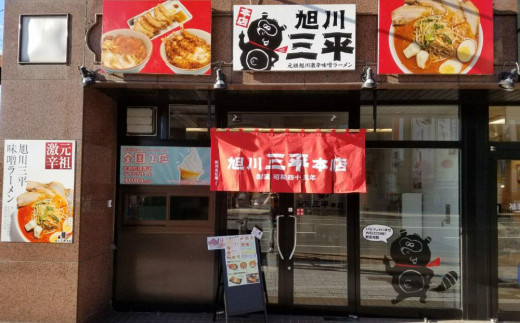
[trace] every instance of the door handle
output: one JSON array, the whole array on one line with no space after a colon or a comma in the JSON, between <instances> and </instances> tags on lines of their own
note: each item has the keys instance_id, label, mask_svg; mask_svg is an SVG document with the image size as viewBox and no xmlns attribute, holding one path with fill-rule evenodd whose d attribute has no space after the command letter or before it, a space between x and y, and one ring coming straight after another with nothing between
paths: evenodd
<instances>
[{"instance_id":1,"label":"door handle","mask_svg":"<svg viewBox=\"0 0 520 323\"><path fill-rule=\"evenodd\" d=\"M294 219L294 243L293 248L290 255L288 259L290 260L292 259L296 249L297 243L297 220L295 216L290 215L288 216Z\"/></svg>"},{"instance_id":2,"label":"door handle","mask_svg":"<svg viewBox=\"0 0 520 323\"><path fill-rule=\"evenodd\" d=\"M279 226L279 218L282 217L283 217L283 215L279 215L275 217L276 223L276 232L277 230L276 237L276 243L279 255L282 260L284 260L284 256L283 256L280 248L279 239L279 231L280 233Z\"/></svg>"}]
</instances>

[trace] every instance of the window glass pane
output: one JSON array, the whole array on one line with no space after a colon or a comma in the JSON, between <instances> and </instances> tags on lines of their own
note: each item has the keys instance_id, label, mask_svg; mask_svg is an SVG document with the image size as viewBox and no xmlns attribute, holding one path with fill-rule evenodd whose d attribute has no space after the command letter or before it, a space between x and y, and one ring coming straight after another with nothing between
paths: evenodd
<instances>
[{"instance_id":1,"label":"window glass pane","mask_svg":"<svg viewBox=\"0 0 520 323\"><path fill-rule=\"evenodd\" d=\"M125 221L142 221L165 220L166 216L166 196L156 196L134 195L126 195L124 200L125 202L124 209L125 207Z\"/></svg>"},{"instance_id":2,"label":"window glass pane","mask_svg":"<svg viewBox=\"0 0 520 323\"><path fill-rule=\"evenodd\" d=\"M376 132L374 134L373 110L373 106L361 106L361 128L367 128L366 140L392 140L399 141L403 140L424 141L455 141L459 140L459 128L458 107L454 105L430 106L397 106L399 105L386 106L378 105L377 108Z\"/></svg>"},{"instance_id":3,"label":"window glass pane","mask_svg":"<svg viewBox=\"0 0 520 323\"><path fill-rule=\"evenodd\" d=\"M177 105L171 104L169 107L169 125L170 129L169 134L170 139L182 140L185 139L192 140L209 139L209 133L207 132L208 122L208 105ZM211 126L215 126L214 106L211 106Z\"/></svg>"},{"instance_id":4,"label":"window glass pane","mask_svg":"<svg viewBox=\"0 0 520 323\"><path fill-rule=\"evenodd\" d=\"M489 141L502 141L511 142L520 141L520 106L491 106L489 112Z\"/></svg>"},{"instance_id":5,"label":"window glass pane","mask_svg":"<svg viewBox=\"0 0 520 323\"><path fill-rule=\"evenodd\" d=\"M347 259L347 219L346 214L347 198L346 194L295 194L295 208L301 212L297 217L296 229L297 241L293 261L294 289L294 304L330 306L348 306L348 282Z\"/></svg>"},{"instance_id":6,"label":"window glass pane","mask_svg":"<svg viewBox=\"0 0 520 323\"><path fill-rule=\"evenodd\" d=\"M461 308L461 285L459 215L460 204L459 187L459 159L460 153L458 149L413 149L367 149L366 156L367 194L360 194L360 229L362 233L360 257L361 261L361 304L368 306L429 307L434 308Z\"/></svg>"},{"instance_id":7,"label":"window glass pane","mask_svg":"<svg viewBox=\"0 0 520 323\"><path fill-rule=\"evenodd\" d=\"M498 289L499 311L520 311L519 301L520 297L520 193L519 189L520 185L520 160L499 160L497 166L497 187L498 253Z\"/></svg>"},{"instance_id":8,"label":"window glass pane","mask_svg":"<svg viewBox=\"0 0 520 323\"><path fill-rule=\"evenodd\" d=\"M69 19L68 15L50 15L46 16L21 16L21 43L19 47L19 60L23 63L67 63L68 31Z\"/></svg>"},{"instance_id":9,"label":"window glass pane","mask_svg":"<svg viewBox=\"0 0 520 323\"><path fill-rule=\"evenodd\" d=\"M348 128L348 112L333 112L311 113L250 113L232 112L228 114L228 126L231 128L245 128L249 127L262 128L280 128L313 129L317 128L332 129L332 128L341 129Z\"/></svg>"},{"instance_id":10,"label":"window glass pane","mask_svg":"<svg viewBox=\"0 0 520 323\"><path fill-rule=\"evenodd\" d=\"M203 197L193 196L171 196L170 199L170 220L197 220L202 221L210 219L208 216L209 198L204 196Z\"/></svg>"}]
</instances>

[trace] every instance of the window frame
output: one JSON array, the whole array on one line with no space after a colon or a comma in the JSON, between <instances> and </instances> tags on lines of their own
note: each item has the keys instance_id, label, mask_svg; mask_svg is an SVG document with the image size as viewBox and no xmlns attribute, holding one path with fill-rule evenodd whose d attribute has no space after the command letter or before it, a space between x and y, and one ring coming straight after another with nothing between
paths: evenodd
<instances>
[{"instance_id":1,"label":"window frame","mask_svg":"<svg viewBox=\"0 0 520 323\"><path fill-rule=\"evenodd\" d=\"M20 14L19 17L18 40L18 46L17 63L21 65L68 65L70 60L71 31L71 15L68 13L52 13L48 14ZM65 18L67 27L66 28L65 34L66 39L65 58L63 61L40 61L36 60L32 61L29 60L25 61L22 58L22 50L24 47L22 43L24 34L24 18L32 18Z\"/></svg>"},{"instance_id":2,"label":"window frame","mask_svg":"<svg viewBox=\"0 0 520 323\"><path fill-rule=\"evenodd\" d=\"M445 105L456 106L458 110L457 114L458 126L458 140L452 141L437 141L431 140L427 141L419 140L366 140L365 145L365 149L397 149L401 148L406 149L457 149L459 161L459 198L459 230L464 224L464 202L466 197L463 179L464 143L464 133L462 107L460 100L454 101L428 102L420 101L406 101L403 97L403 101L378 102L377 106L388 105L398 105L405 108L408 107L412 108L417 105L426 106L434 106ZM421 311L432 313L439 313L439 315L449 317L461 317L465 306L465 300L467 288L464 276L466 272L465 265L465 244L463 235L459 232L459 251L460 249L459 261L461 278L459 276L460 292L459 307L455 308L428 308L403 306L397 307L366 305L362 305L362 300L361 285L356 285L356 289L359 313L376 313L385 309L391 308L393 312L407 315L411 312L421 309ZM362 240L360 224L361 219L359 216L353 225L358 241ZM356 263L356 276L357 281L361 281L361 272L360 263ZM361 114L361 106L371 105L371 101L361 101L359 108ZM361 200L358 194L358 213L361 217ZM356 257L361 257L361 250L358 248Z\"/></svg>"},{"instance_id":3,"label":"window frame","mask_svg":"<svg viewBox=\"0 0 520 323\"><path fill-rule=\"evenodd\" d=\"M215 226L215 194L209 190L209 186L175 185L177 186L151 185L125 185L124 187L120 186L119 201L120 201L119 224L122 228L135 227L141 228L152 227L161 228L174 231L179 230L200 229L209 229L213 230ZM164 220L127 220L125 214L126 207L125 200L128 195L155 196L162 196L166 198L166 207L164 215ZM208 197L208 220L169 220L171 204L169 198L174 197Z\"/></svg>"}]
</instances>

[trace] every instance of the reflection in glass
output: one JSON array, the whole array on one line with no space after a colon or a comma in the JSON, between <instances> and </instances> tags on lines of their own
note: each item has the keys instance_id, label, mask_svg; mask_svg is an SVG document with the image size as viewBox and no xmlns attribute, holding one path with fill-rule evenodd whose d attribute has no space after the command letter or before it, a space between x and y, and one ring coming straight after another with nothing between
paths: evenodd
<instances>
[{"instance_id":1,"label":"reflection in glass","mask_svg":"<svg viewBox=\"0 0 520 323\"><path fill-rule=\"evenodd\" d=\"M498 222L497 226L498 232L498 290L499 310L504 311L520 311L520 284L519 280L520 270L520 160L499 160L497 164L497 218Z\"/></svg>"},{"instance_id":2,"label":"reflection in glass","mask_svg":"<svg viewBox=\"0 0 520 323\"><path fill-rule=\"evenodd\" d=\"M207 130L208 126L208 105L185 105L171 104L169 107L169 125L170 129L169 134L170 139L183 140L181 139L192 140L204 140L209 138L209 134ZM215 126L214 106L211 106L210 110L211 112L210 125Z\"/></svg>"},{"instance_id":3,"label":"reflection in glass","mask_svg":"<svg viewBox=\"0 0 520 323\"><path fill-rule=\"evenodd\" d=\"M300 112L296 113L282 112L275 113L257 112L232 112L228 114L228 124L230 128L280 128L313 129L317 128L330 129L334 128L339 129L343 129L348 128L348 112L336 112L309 113Z\"/></svg>"},{"instance_id":4,"label":"reflection in glass","mask_svg":"<svg viewBox=\"0 0 520 323\"><path fill-rule=\"evenodd\" d=\"M362 235L360 243L360 259L361 279L360 283L361 305L372 306L391 306L445 308L461 308L461 285L459 219L459 149L366 149L366 159L367 193L360 195L360 231ZM439 287L444 283L447 288Z\"/></svg>"},{"instance_id":5,"label":"reflection in glass","mask_svg":"<svg viewBox=\"0 0 520 323\"><path fill-rule=\"evenodd\" d=\"M377 127L376 132L373 132L373 106L361 106L361 128L367 128L366 140L384 140L403 141L407 140L420 141L455 141L459 140L459 130L458 107L454 105L430 106L389 106L379 105L377 108Z\"/></svg>"},{"instance_id":6,"label":"reflection in glass","mask_svg":"<svg viewBox=\"0 0 520 323\"><path fill-rule=\"evenodd\" d=\"M125 217L125 222L136 221L150 221L165 220L166 214L166 196L156 196L134 195L125 195L124 201Z\"/></svg>"},{"instance_id":7,"label":"reflection in glass","mask_svg":"<svg viewBox=\"0 0 520 323\"><path fill-rule=\"evenodd\" d=\"M297 242L294 257L294 304L332 306L348 306L347 275L347 229L346 206L346 195L334 194L295 194L295 208L304 214L297 216Z\"/></svg>"},{"instance_id":8,"label":"reflection in glass","mask_svg":"<svg viewBox=\"0 0 520 323\"><path fill-rule=\"evenodd\" d=\"M208 220L209 212L208 213L209 202L209 198L204 196L205 197L189 196L170 196L170 220L190 220L201 221Z\"/></svg>"},{"instance_id":9,"label":"reflection in glass","mask_svg":"<svg viewBox=\"0 0 520 323\"><path fill-rule=\"evenodd\" d=\"M496 141L515 142L520 141L520 106L491 106L489 109L489 141Z\"/></svg>"}]
</instances>

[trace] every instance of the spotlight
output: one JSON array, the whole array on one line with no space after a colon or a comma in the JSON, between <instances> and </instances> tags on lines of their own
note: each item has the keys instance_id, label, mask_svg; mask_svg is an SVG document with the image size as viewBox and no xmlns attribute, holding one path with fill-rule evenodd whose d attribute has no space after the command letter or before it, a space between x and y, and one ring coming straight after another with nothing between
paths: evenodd
<instances>
[{"instance_id":1,"label":"spotlight","mask_svg":"<svg viewBox=\"0 0 520 323\"><path fill-rule=\"evenodd\" d=\"M241 121L241 119L239 115L233 115L232 121L235 123L240 123Z\"/></svg>"},{"instance_id":2,"label":"spotlight","mask_svg":"<svg viewBox=\"0 0 520 323\"><path fill-rule=\"evenodd\" d=\"M95 84L95 73L86 69L84 66L79 66L78 68L80 71L82 76L82 80L81 83L83 87L89 86Z\"/></svg>"},{"instance_id":3,"label":"spotlight","mask_svg":"<svg viewBox=\"0 0 520 323\"><path fill-rule=\"evenodd\" d=\"M227 87L227 85L225 81L226 78L225 75L220 68L217 68L216 70L217 78L215 83L214 84L214 89L226 89Z\"/></svg>"},{"instance_id":4,"label":"spotlight","mask_svg":"<svg viewBox=\"0 0 520 323\"><path fill-rule=\"evenodd\" d=\"M361 77L362 82L363 80L362 89L373 89L377 88L377 84L376 83L373 79L373 75L372 68L367 66L365 66L363 70Z\"/></svg>"},{"instance_id":5,"label":"spotlight","mask_svg":"<svg viewBox=\"0 0 520 323\"><path fill-rule=\"evenodd\" d=\"M335 114L332 114L330 120L330 122L332 122L336 121L337 117Z\"/></svg>"},{"instance_id":6,"label":"spotlight","mask_svg":"<svg viewBox=\"0 0 520 323\"><path fill-rule=\"evenodd\" d=\"M509 72L503 72L499 74L499 84L498 82L499 87L507 91L513 91L514 89L514 84L516 79L518 79L518 75L519 67L518 63L516 63L516 68L514 68Z\"/></svg>"}]
</instances>

